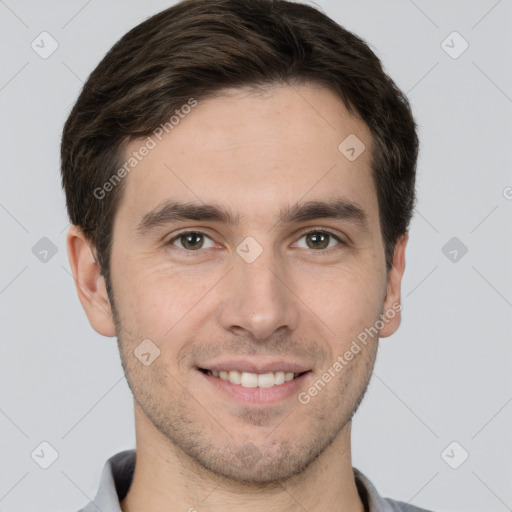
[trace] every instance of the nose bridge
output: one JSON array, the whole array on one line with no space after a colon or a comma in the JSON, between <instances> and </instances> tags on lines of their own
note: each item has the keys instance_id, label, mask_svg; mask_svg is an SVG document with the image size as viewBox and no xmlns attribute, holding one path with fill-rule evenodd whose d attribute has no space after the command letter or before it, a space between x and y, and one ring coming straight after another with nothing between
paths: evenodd
<instances>
[{"instance_id":1,"label":"nose bridge","mask_svg":"<svg viewBox=\"0 0 512 512\"><path fill-rule=\"evenodd\" d=\"M246 239L237 247L237 254L233 255L233 269L230 274L221 312L221 321L225 330L242 329L249 331L254 338L261 339L269 337L276 330L285 327L290 330L295 330L298 319L297 303L286 279L284 263L276 255L270 247L263 248L253 240Z\"/></svg>"}]
</instances>

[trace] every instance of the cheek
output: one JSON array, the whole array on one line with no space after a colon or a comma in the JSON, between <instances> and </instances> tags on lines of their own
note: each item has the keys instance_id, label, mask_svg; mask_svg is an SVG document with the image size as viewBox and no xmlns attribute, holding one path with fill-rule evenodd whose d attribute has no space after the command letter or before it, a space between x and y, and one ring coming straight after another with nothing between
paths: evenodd
<instances>
[{"instance_id":1,"label":"cheek","mask_svg":"<svg viewBox=\"0 0 512 512\"><path fill-rule=\"evenodd\" d=\"M178 272L171 270L168 266L152 265L139 261L134 261L130 271L127 264L118 266L113 280L116 305L124 325L133 329L146 337L162 338L184 317L188 314L215 283L214 276L200 277L186 270Z\"/></svg>"},{"instance_id":2,"label":"cheek","mask_svg":"<svg viewBox=\"0 0 512 512\"><path fill-rule=\"evenodd\" d=\"M305 274L297 279L295 291L316 316L317 320L323 324L327 333L334 334L341 340L347 341L347 337L356 334L377 320L382 306L382 292L384 284L381 280L381 276L377 275L374 268L361 267L357 268L328 268L322 273L309 273L309 277Z\"/></svg>"}]
</instances>

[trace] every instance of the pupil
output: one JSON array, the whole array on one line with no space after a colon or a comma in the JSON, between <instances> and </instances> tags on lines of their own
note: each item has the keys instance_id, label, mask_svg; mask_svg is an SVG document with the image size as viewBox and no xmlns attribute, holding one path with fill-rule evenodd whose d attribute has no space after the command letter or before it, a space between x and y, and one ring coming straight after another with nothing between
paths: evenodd
<instances>
[{"instance_id":1,"label":"pupil","mask_svg":"<svg viewBox=\"0 0 512 512\"><path fill-rule=\"evenodd\" d=\"M186 235L185 236L185 241L186 241L184 245L193 248L195 248L201 244L202 235L198 233L190 233Z\"/></svg>"},{"instance_id":2,"label":"pupil","mask_svg":"<svg viewBox=\"0 0 512 512\"><path fill-rule=\"evenodd\" d=\"M312 247L315 248L319 248L319 247L323 248L327 247L328 243L328 237L330 236L324 233L314 233L309 235L311 241L312 239L313 243ZM321 242L319 243L316 242Z\"/></svg>"}]
</instances>

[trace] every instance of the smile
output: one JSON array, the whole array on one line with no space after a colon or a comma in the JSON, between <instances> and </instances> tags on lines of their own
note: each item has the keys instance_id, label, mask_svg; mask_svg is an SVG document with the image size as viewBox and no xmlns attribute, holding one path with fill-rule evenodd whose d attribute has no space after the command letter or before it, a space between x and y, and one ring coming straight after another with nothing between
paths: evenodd
<instances>
[{"instance_id":1,"label":"smile","mask_svg":"<svg viewBox=\"0 0 512 512\"><path fill-rule=\"evenodd\" d=\"M298 373L281 371L262 373L261 374L235 370L220 370L222 371L202 369L200 370L206 374L220 379L227 382L247 388L268 388L282 385L287 382L291 381L307 372Z\"/></svg>"}]
</instances>

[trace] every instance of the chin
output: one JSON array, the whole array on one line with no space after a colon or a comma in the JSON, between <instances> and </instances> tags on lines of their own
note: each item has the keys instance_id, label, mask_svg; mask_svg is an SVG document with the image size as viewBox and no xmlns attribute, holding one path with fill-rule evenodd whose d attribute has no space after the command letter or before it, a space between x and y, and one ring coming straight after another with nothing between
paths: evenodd
<instances>
[{"instance_id":1,"label":"chin","mask_svg":"<svg viewBox=\"0 0 512 512\"><path fill-rule=\"evenodd\" d=\"M280 443L274 441L271 445L260 448L251 442L247 442L238 448L231 446L219 452L214 449L208 453L194 454L195 460L207 470L219 476L246 485L253 485L257 487L265 486L277 487L283 482L303 472L324 450L326 446L320 447L297 442L284 441Z\"/></svg>"}]
</instances>

